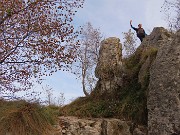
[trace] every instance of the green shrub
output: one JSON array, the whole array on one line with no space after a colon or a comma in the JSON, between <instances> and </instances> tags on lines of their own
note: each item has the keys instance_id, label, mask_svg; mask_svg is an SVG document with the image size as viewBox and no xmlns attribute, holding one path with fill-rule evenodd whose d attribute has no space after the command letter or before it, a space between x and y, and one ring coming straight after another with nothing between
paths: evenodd
<instances>
[{"instance_id":1,"label":"green shrub","mask_svg":"<svg viewBox=\"0 0 180 135\"><path fill-rule=\"evenodd\" d=\"M157 54L158 50L158 49L154 47L151 47L149 48L145 51L142 53L142 58L146 59L146 58L150 56L151 58L155 58Z\"/></svg>"},{"instance_id":2,"label":"green shrub","mask_svg":"<svg viewBox=\"0 0 180 135\"><path fill-rule=\"evenodd\" d=\"M87 98L79 98L75 100L75 101L68 105L61 108L60 111L61 115L68 115L82 117L96 117L94 118L101 117L113 117L115 114L116 107L112 105L114 105L111 101L107 100L97 99L89 97L85 97Z\"/></svg>"}]
</instances>

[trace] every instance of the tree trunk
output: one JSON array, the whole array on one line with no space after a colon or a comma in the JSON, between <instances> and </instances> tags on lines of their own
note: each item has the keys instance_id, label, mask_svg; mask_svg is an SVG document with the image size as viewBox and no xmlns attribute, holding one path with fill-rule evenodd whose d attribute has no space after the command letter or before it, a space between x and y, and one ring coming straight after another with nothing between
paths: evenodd
<instances>
[{"instance_id":1,"label":"tree trunk","mask_svg":"<svg viewBox=\"0 0 180 135\"><path fill-rule=\"evenodd\" d=\"M87 98L89 95L90 94L86 91L85 82L85 74L83 74L82 79L83 92Z\"/></svg>"}]
</instances>

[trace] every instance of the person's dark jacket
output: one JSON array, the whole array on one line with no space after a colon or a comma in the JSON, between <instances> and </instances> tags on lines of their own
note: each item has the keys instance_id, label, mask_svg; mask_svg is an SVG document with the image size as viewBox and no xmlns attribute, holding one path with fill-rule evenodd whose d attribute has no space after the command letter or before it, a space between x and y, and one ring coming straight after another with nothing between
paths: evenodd
<instances>
[{"instance_id":1,"label":"person's dark jacket","mask_svg":"<svg viewBox=\"0 0 180 135\"><path fill-rule=\"evenodd\" d=\"M147 35L144 30L143 28L136 28L131 25L131 28L135 30L137 34L137 36L140 40L142 43L143 39L143 37L144 39L146 35Z\"/></svg>"},{"instance_id":2,"label":"person's dark jacket","mask_svg":"<svg viewBox=\"0 0 180 135\"><path fill-rule=\"evenodd\" d=\"M137 34L137 37L143 37L144 38L147 34L145 32L143 28L136 28L131 25L131 28L135 30ZM140 34L141 29L143 32L144 33L141 32Z\"/></svg>"}]
</instances>

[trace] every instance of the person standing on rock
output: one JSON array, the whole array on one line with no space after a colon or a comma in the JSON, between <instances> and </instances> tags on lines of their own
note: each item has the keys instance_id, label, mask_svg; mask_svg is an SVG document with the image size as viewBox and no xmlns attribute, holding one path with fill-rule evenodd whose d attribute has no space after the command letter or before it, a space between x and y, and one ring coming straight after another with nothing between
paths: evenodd
<instances>
[{"instance_id":1,"label":"person standing on rock","mask_svg":"<svg viewBox=\"0 0 180 135\"><path fill-rule=\"evenodd\" d=\"M135 30L137 34L137 36L140 40L142 43L143 39L144 37L145 39L146 34L143 28L142 29L142 24L140 24L139 23L138 28L133 27L132 24L132 20L130 20L130 24L131 28Z\"/></svg>"}]
</instances>

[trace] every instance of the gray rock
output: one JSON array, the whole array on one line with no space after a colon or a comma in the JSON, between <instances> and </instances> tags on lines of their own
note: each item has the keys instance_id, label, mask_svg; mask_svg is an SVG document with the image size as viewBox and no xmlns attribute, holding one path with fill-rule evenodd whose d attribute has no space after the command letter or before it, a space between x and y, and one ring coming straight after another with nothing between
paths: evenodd
<instances>
[{"instance_id":1,"label":"gray rock","mask_svg":"<svg viewBox=\"0 0 180 135\"><path fill-rule=\"evenodd\" d=\"M162 27L155 27L149 36L146 37L143 41L141 45L141 46L145 46L147 47L149 46L159 48L163 46L164 46L164 44L168 41L172 40L172 33L168 32L169 31Z\"/></svg>"},{"instance_id":2,"label":"gray rock","mask_svg":"<svg viewBox=\"0 0 180 135\"><path fill-rule=\"evenodd\" d=\"M100 93L109 93L118 86L122 86L122 76L121 78L122 72L122 46L119 39L114 37L110 37L112 38L104 39L106 40L102 41L101 46L99 53L99 58L95 72L96 77L100 80Z\"/></svg>"},{"instance_id":3,"label":"gray rock","mask_svg":"<svg viewBox=\"0 0 180 135\"><path fill-rule=\"evenodd\" d=\"M148 114L148 134L151 135L171 135L171 134L179 132L180 128L180 31L179 31L174 35L172 37L168 36L167 35L166 40L163 41L164 44L158 45L159 49L155 60L151 66L150 73L150 79L148 98L147 102ZM164 34L164 31L160 31L160 33L156 36L152 37L152 42L154 42L154 44L162 43L162 41L163 35L166 35L166 31ZM167 40L168 37L170 39L168 40Z\"/></svg>"},{"instance_id":4,"label":"gray rock","mask_svg":"<svg viewBox=\"0 0 180 135\"><path fill-rule=\"evenodd\" d=\"M94 119L96 118L88 119L80 119L76 117L60 117L59 119L61 127L62 127L61 134L62 135L131 135L130 131L130 127L127 123L127 122L117 119Z\"/></svg>"},{"instance_id":5,"label":"gray rock","mask_svg":"<svg viewBox=\"0 0 180 135\"><path fill-rule=\"evenodd\" d=\"M140 63L142 63L142 65L139 72L138 76L138 80L142 87L146 84L145 80L146 82L147 73L149 73L149 70L152 65L154 58L151 57L151 54L156 50L161 50L161 46L162 48L167 42L171 41L173 37L173 33L167 32L169 31L162 27L155 27L150 35L146 37L138 48L138 49L142 51ZM148 54L147 58L144 58L143 54Z\"/></svg>"}]
</instances>

